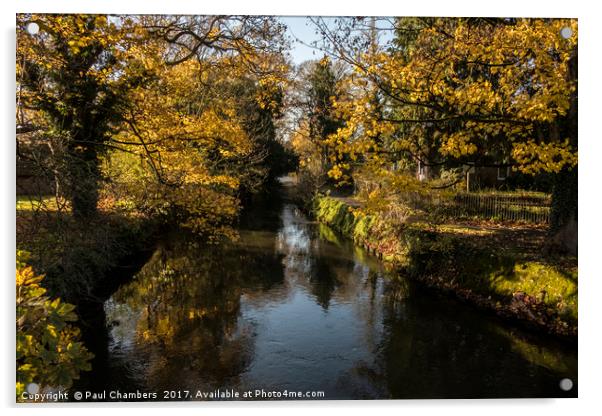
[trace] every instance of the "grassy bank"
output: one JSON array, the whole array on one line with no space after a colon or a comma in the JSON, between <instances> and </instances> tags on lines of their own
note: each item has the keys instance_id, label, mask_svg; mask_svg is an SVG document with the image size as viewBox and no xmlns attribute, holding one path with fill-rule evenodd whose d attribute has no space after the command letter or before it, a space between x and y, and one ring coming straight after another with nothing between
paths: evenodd
<instances>
[{"instance_id":1,"label":"grassy bank","mask_svg":"<svg viewBox=\"0 0 602 416\"><path fill-rule=\"evenodd\" d=\"M400 224L381 216L367 215L351 208L344 200L328 197L316 197L312 210L318 220L350 238L381 258L399 272L433 287L450 292L459 297L481 307L494 311L501 316L518 320L556 335L571 337L577 335L577 271L576 258L557 255L551 256L542 254L542 230L516 227L474 227L458 224L434 224L421 221L410 221Z\"/></svg>"}]
</instances>

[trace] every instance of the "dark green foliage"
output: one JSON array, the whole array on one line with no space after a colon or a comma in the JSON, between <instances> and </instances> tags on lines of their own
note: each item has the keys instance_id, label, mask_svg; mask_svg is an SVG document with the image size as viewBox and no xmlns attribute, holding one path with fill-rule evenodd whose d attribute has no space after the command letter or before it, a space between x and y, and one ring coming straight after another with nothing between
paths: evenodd
<instances>
[{"instance_id":1,"label":"dark green foliage","mask_svg":"<svg viewBox=\"0 0 602 416\"><path fill-rule=\"evenodd\" d=\"M328 135L335 133L338 129L344 125L343 121L336 116L333 104L333 99L337 98L340 94L339 82L329 59L324 58L313 66L308 78L309 88L308 93L309 109L309 135L319 141L326 139Z\"/></svg>"},{"instance_id":2,"label":"dark green foliage","mask_svg":"<svg viewBox=\"0 0 602 416\"><path fill-rule=\"evenodd\" d=\"M278 177L286 174L296 169L298 162L298 157L277 138L277 123L283 116L283 92L280 88L270 92L268 90L262 91L263 87L254 80L249 78L242 78L228 85L224 85L223 89L230 89L233 96L237 97L236 102L237 113L242 119L242 126L256 146L255 159L250 163L244 163L239 168L248 172L251 170L255 172L248 183L243 184L243 193L251 193L259 191L264 184L272 182ZM261 93L269 95L270 105L262 105L257 98Z\"/></svg>"},{"instance_id":3,"label":"dark green foliage","mask_svg":"<svg viewBox=\"0 0 602 416\"><path fill-rule=\"evenodd\" d=\"M321 171L318 175L325 175L332 167L332 155L333 150L327 142L328 137L336 132L345 125L344 120L339 117L335 111L334 102L340 99L343 94L340 83L341 81L341 75L336 73L332 63L329 59L325 57L321 60L312 64L310 71L307 75L306 83L308 84L306 101L309 140L314 144L321 162Z\"/></svg>"}]
</instances>

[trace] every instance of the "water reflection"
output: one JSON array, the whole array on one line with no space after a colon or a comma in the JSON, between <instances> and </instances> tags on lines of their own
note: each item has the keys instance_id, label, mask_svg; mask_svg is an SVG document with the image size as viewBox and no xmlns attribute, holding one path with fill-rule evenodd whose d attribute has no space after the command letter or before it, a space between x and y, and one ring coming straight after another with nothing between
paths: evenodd
<instances>
[{"instance_id":1,"label":"water reflection","mask_svg":"<svg viewBox=\"0 0 602 416\"><path fill-rule=\"evenodd\" d=\"M174 236L166 240L130 284L122 286L105 305L111 338L105 375L95 380L95 388L159 391L163 389L211 389L322 390L331 398L535 397L568 395L557 388L560 378L569 377L576 381L576 353L545 339L530 339L457 302L414 288L409 282L388 278L375 260L340 238L326 227L311 223L293 204L275 205L260 215L251 213L241 222L241 239L231 245L206 247L188 237Z\"/></svg>"}]
</instances>

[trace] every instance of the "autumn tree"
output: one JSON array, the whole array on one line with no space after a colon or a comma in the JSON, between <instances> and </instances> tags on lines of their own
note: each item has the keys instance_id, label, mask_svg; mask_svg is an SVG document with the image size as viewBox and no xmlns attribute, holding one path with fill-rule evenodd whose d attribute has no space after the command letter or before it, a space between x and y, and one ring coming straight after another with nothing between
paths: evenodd
<instances>
[{"instance_id":1,"label":"autumn tree","mask_svg":"<svg viewBox=\"0 0 602 416\"><path fill-rule=\"evenodd\" d=\"M387 20L388 28L396 33L396 41L374 53L366 52L351 34L367 30L362 19L344 20L334 29L318 18L315 22L325 39L325 48L354 67L358 88L378 88L389 102L381 116L370 110L370 102L365 96L344 107L347 123L338 133L339 151L354 157L361 154L384 174L391 174L391 165L404 154L429 166L508 166L527 174L547 172L556 176L557 182L554 193L552 230L557 231L576 217L576 177L577 155L576 96L577 22L569 19L462 19L437 18L413 20Z\"/></svg>"},{"instance_id":2,"label":"autumn tree","mask_svg":"<svg viewBox=\"0 0 602 416\"><path fill-rule=\"evenodd\" d=\"M150 36L132 51L129 71L147 73L148 83L130 91L128 112L123 115L127 127L112 139L121 149L112 152L106 168L116 194L141 211L175 220L199 232L215 236L233 233L229 225L238 212L242 195L259 190L274 172L271 165L278 148L275 124L281 114L281 91L287 79L288 67L279 54L281 27L272 27L273 21L266 18L261 26L256 19L205 17L187 17L142 17L140 24ZM272 40L269 45L261 43L264 35ZM252 25L253 30L243 30L242 24Z\"/></svg>"},{"instance_id":3,"label":"autumn tree","mask_svg":"<svg viewBox=\"0 0 602 416\"><path fill-rule=\"evenodd\" d=\"M19 116L18 125L41 133L37 136L38 140L48 143L56 157L54 170L60 178L62 192L71 202L74 216L81 219L95 216L98 199L98 190L100 177L99 158L114 131L120 115L119 108L123 103L122 92L130 81L115 75L124 69L124 61L119 57L124 44L120 40L123 36L122 30L108 20L107 16L77 15L17 15L17 75ZM29 24L39 28L39 33L28 33L25 27Z\"/></svg>"},{"instance_id":4,"label":"autumn tree","mask_svg":"<svg viewBox=\"0 0 602 416\"><path fill-rule=\"evenodd\" d=\"M288 68L280 56L284 47L283 28L273 18L234 16L146 16L20 15L19 20L19 38L18 59L19 107L24 109L40 134L35 138L41 143L49 142L65 152L57 152L55 173L65 184L61 191L71 202L73 213L77 218L86 219L95 215L100 194L118 201L121 207L132 206L148 214L168 215L186 222L193 218L196 230L226 229L225 222L236 214L239 203L238 196L243 184L249 188L260 186L250 173L265 160L274 135L269 124L278 117L278 98ZM247 101L256 104L252 110L239 112L244 106L240 94L229 86L248 80ZM254 117L263 117L261 133L249 131ZM25 25L36 23L41 31L33 36L25 32Z\"/></svg>"}]
</instances>

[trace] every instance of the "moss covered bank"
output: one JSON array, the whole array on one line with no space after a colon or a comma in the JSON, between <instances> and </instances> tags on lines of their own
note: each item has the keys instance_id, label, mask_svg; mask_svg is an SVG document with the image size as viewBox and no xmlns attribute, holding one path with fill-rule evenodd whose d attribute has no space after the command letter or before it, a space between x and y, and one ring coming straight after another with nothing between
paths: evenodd
<instances>
[{"instance_id":1,"label":"moss covered bank","mask_svg":"<svg viewBox=\"0 0 602 416\"><path fill-rule=\"evenodd\" d=\"M559 336L573 338L577 335L577 272L576 259L559 256L543 256L540 249L527 249L515 241L519 233L510 229L501 229L499 233L506 233L501 240L496 232L487 229L446 224L431 224L419 221L414 221L396 224L382 216L367 215L353 209L343 200L319 195L313 202L313 212L317 220L350 238L384 260L390 268L425 284L451 293L480 307L493 311L500 316L519 321L527 325Z\"/></svg>"}]
</instances>

